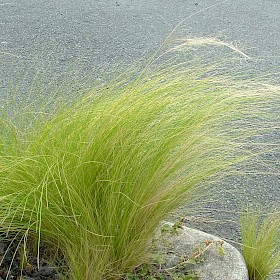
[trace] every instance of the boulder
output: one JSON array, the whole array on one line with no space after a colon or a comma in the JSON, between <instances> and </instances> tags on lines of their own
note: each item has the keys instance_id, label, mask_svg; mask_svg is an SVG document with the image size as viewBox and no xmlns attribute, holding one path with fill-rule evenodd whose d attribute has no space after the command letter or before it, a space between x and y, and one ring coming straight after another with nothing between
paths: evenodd
<instances>
[{"instance_id":1,"label":"boulder","mask_svg":"<svg viewBox=\"0 0 280 280\"><path fill-rule=\"evenodd\" d=\"M198 230L186 227L180 224L163 223L157 234L156 243L157 253L158 251L164 260L163 265L165 269L171 269L179 265L184 266L184 265L198 274L200 280L249 280L247 268L243 257L239 251L233 246L217 237Z\"/></svg>"}]
</instances>

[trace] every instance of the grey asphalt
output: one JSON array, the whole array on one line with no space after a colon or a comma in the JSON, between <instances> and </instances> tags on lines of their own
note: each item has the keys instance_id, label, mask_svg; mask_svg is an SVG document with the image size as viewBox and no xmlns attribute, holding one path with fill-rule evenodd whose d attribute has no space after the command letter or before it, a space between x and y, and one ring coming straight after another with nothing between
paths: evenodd
<instances>
[{"instance_id":1,"label":"grey asphalt","mask_svg":"<svg viewBox=\"0 0 280 280\"><path fill-rule=\"evenodd\" d=\"M179 0L175 1L161 0L113 0L63 0L59 1L53 0L46 1L38 0L0 0L0 41L1 51L24 57L39 53L49 45L59 58L57 63L62 64L86 54L91 65L105 65L110 68L132 62L144 52L152 52L159 47L162 42L178 23L191 15L216 3L212 0ZM243 49L249 56L261 58L266 60L260 62L262 67L279 66L280 42L280 2L276 0L230 0L195 15L184 23L178 30L178 36L217 36L222 39L232 42Z\"/></svg>"},{"instance_id":2,"label":"grey asphalt","mask_svg":"<svg viewBox=\"0 0 280 280\"><path fill-rule=\"evenodd\" d=\"M216 2L208 0L95 0L1 0L0 5L0 54L6 70L10 61L25 60L29 62L37 55L47 52L50 65L58 72L64 69L76 59L80 57L85 57L89 68L100 68L111 71L119 67L124 68L145 53L152 54L179 22L189 17L173 35L178 38L190 36L202 37L213 36L231 42L241 48L249 56L255 59L250 66L258 73L273 72L275 77L279 82L280 72L280 0L230 0L211 7ZM230 212L211 210L206 214L207 220L216 219L237 220L236 213L241 206L253 200L260 201L263 205L274 204L280 207L280 183L279 176L269 175L256 175L253 180L241 177L228 178L221 182L219 193L220 201L205 207L225 210ZM203 223L197 222L191 224L197 227L233 240L238 240L238 228L235 223ZM233 192L227 193L220 189L229 189ZM8 75L3 70L1 75ZM279 156L274 158L279 161Z\"/></svg>"}]
</instances>

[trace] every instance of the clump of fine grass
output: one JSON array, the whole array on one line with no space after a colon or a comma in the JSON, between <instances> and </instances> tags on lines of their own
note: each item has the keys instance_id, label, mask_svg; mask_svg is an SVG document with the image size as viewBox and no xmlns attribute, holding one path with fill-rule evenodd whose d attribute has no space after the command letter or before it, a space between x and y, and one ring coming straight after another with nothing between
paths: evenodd
<instances>
[{"instance_id":1,"label":"clump of fine grass","mask_svg":"<svg viewBox=\"0 0 280 280\"><path fill-rule=\"evenodd\" d=\"M276 270L280 268L280 238L279 240L280 232L280 212L275 210L271 213L265 214L259 209L254 211L249 210L242 214L241 219L242 254L243 254L249 273L249 278L252 280L264 280L269 278Z\"/></svg>"},{"instance_id":2,"label":"clump of fine grass","mask_svg":"<svg viewBox=\"0 0 280 280\"><path fill-rule=\"evenodd\" d=\"M56 107L51 114L32 114L22 127L9 120L9 113L3 112L1 122L0 155L0 231L22 236L23 242L28 243L28 239L37 240L38 265L40 243L46 243L63 254L69 268L66 277L77 280L117 279L148 259L149 241L160 221L190 196L198 187L207 185L207 181L230 171L230 166L262 152L263 145L254 142L254 133L258 136L268 127L268 120L273 130L271 107L279 97L279 88L229 78L222 75L210 76L207 68L201 68L188 62L188 69L181 64L130 75L123 75L101 88L92 88L66 106Z\"/></svg>"}]
</instances>

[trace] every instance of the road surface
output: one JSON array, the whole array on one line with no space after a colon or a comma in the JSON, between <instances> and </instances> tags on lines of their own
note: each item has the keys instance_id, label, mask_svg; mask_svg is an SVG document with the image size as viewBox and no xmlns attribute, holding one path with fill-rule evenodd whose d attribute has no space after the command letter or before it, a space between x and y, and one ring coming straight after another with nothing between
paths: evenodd
<instances>
[{"instance_id":1,"label":"road surface","mask_svg":"<svg viewBox=\"0 0 280 280\"><path fill-rule=\"evenodd\" d=\"M242 49L253 61L250 65L252 71L261 74L267 72L273 72L275 77L279 82L280 50L280 0L235 0L217 2L210 0L81 0L0 0L0 49L2 64L2 77L8 75L9 63L14 63L18 60L31 64L34 57L42 55L53 70L59 72L65 69L78 58L84 57L88 68L104 69L101 71L113 71L118 68L125 68L145 53L151 54L158 49L164 40L179 22L186 19L180 27L174 32L173 36L179 38L190 36L201 37L215 36L223 40L231 42ZM208 221L214 219L237 220L236 212L239 207L253 200L258 201L265 205L271 203L280 206L280 182L279 177L270 175L256 175L252 181L247 178L228 178L221 182L218 193L220 200L206 207L210 208L209 213L201 215L207 217ZM191 225L233 240L238 240L238 228L235 223L230 222L223 224L219 222L206 224L197 222ZM213 208L221 209L229 212L213 210ZM230 194L222 190L231 190Z\"/></svg>"}]
</instances>

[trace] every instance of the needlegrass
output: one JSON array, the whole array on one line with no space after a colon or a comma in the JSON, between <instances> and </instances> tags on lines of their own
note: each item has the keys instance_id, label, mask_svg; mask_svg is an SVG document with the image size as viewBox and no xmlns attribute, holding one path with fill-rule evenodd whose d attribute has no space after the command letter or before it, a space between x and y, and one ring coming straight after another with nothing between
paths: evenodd
<instances>
[{"instance_id":1,"label":"needlegrass","mask_svg":"<svg viewBox=\"0 0 280 280\"><path fill-rule=\"evenodd\" d=\"M187 69L183 64L154 69L137 74L138 72L124 74L105 85L91 88L70 102L53 107L51 113L48 106L41 112L33 107L12 113L2 109L0 123L0 231L19 236L24 244L28 244L28 240L36 240L38 263L40 265L40 244L46 244L63 255L68 268L60 271L62 277L77 280L117 279L148 259L150 241L160 221L169 213L188 199L209 181L227 174L233 164L243 162L245 167L249 164L248 159L263 152L268 147L253 138L274 128L272 107L279 98L279 89L262 83L228 77L222 74L209 75L208 69L189 63ZM10 119L9 115L16 115L21 125Z\"/></svg>"},{"instance_id":2,"label":"needlegrass","mask_svg":"<svg viewBox=\"0 0 280 280\"><path fill-rule=\"evenodd\" d=\"M268 279L278 269L280 269L280 214L279 210L275 210L270 213L266 214L260 209L255 210L249 209L241 215L241 227L242 247L242 251L249 273L250 280L263 280Z\"/></svg>"}]
</instances>

